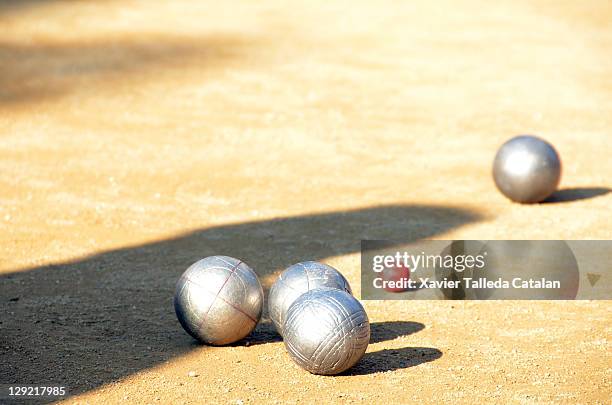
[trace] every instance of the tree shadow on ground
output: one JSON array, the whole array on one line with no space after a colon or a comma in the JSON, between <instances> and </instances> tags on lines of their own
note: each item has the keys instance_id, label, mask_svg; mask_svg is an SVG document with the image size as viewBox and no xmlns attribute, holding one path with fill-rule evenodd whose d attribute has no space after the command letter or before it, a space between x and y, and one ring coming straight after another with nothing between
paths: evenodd
<instances>
[{"instance_id":1,"label":"tree shadow on ground","mask_svg":"<svg viewBox=\"0 0 612 405\"><path fill-rule=\"evenodd\" d=\"M593 198L596 197L608 194L611 190L611 189L604 187L582 187L578 188L568 188L557 191L549 197L542 202L545 203L556 203L569 202Z\"/></svg>"},{"instance_id":2,"label":"tree shadow on ground","mask_svg":"<svg viewBox=\"0 0 612 405\"><path fill-rule=\"evenodd\" d=\"M0 13L11 13L20 12L30 7L40 5L51 2L51 0L0 0Z\"/></svg>"},{"instance_id":3,"label":"tree shadow on ground","mask_svg":"<svg viewBox=\"0 0 612 405\"><path fill-rule=\"evenodd\" d=\"M70 394L77 394L107 384L191 351L196 346L192 338L182 330L175 316L172 301L176 280L189 265L205 256L221 254L237 257L249 264L259 274L266 292L280 270L302 260L323 260L329 257L359 252L361 239L391 239L403 243L430 238L481 218L474 212L441 206L417 205L390 205L217 226L188 233L171 239L100 253L77 261L37 267L0 276L0 298L3 308L0 314L0 383L36 384L58 382L69 385ZM412 333L420 328L419 324L394 322L383 325L374 324L374 342ZM399 351L399 358L391 351L384 351L391 361L386 367L400 367L415 361L404 358L414 356L426 359L435 358L434 353L420 351L433 349L406 348ZM268 320L263 320L250 339L264 343L277 338ZM360 370L372 370L377 354L368 354Z\"/></svg>"},{"instance_id":4,"label":"tree shadow on ground","mask_svg":"<svg viewBox=\"0 0 612 405\"><path fill-rule=\"evenodd\" d=\"M242 59L257 39L228 35L211 35L202 37L143 34L133 34L129 36L106 37L102 39L86 39L69 42L46 41L42 42L0 40L0 106L37 102L79 91L89 96L94 92L100 97L113 94L127 84L136 87L168 73L184 74L186 68L197 69L203 78L210 70L224 67ZM114 88L113 83L120 80L120 85ZM112 88L114 92L102 90Z\"/></svg>"}]
</instances>

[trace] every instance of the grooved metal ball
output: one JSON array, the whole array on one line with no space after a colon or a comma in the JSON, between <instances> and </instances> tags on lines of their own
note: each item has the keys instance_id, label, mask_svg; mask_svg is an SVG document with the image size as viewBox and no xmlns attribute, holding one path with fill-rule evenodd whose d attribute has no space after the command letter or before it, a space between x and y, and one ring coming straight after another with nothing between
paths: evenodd
<instances>
[{"instance_id":1,"label":"grooved metal ball","mask_svg":"<svg viewBox=\"0 0 612 405\"><path fill-rule=\"evenodd\" d=\"M370 327L368 317L364 309L357 299L346 292L338 289L323 288L312 290L301 295L289 308L284 325L284 343L292 359L300 366L313 374L332 375L340 373L350 368L360 360L365 352L369 343L370 335Z\"/></svg>"},{"instance_id":2,"label":"grooved metal ball","mask_svg":"<svg viewBox=\"0 0 612 405\"><path fill-rule=\"evenodd\" d=\"M194 338L211 345L222 345L232 343L245 337L254 329L261 316L263 304L263 291L257 276L249 266L237 259L225 256L211 256L196 262L185 271L178 281L174 298L174 305L177 317L183 328Z\"/></svg>"},{"instance_id":3,"label":"grooved metal ball","mask_svg":"<svg viewBox=\"0 0 612 405\"><path fill-rule=\"evenodd\" d=\"M352 294L349 283L339 271L328 265L314 261L307 261L292 265L282 272L271 288L268 298L268 310L270 318L273 322L278 332L282 335L282 326L286 313L293 302L302 294L312 289L323 287L336 288Z\"/></svg>"},{"instance_id":4,"label":"grooved metal ball","mask_svg":"<svg viewBox=\"0 0 612 405\"><path fill-rule=\"evenodd\" d=\"M551 144L537 137L528 135L523 135L512 138L502 145L495 157L493 167L493 176L497 187L507 198L520 203L537 203L549 197L557 188L561 175L561 162L558 154Z\"/></svg>"}]
</instances>

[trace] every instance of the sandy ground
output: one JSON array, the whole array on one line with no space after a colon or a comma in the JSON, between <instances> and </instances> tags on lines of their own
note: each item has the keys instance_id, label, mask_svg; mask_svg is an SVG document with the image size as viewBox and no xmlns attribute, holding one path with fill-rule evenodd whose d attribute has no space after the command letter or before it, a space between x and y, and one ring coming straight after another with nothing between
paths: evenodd
<instances>
[{"instance_id":1,"label":"sandy ground","mask_svg":"<svg viewBox=\"0 0 612 405\"><path fill-rule=\"evenodd\" d=\"M266 318L251 337L231 347L198 346L180 327L171 308L175 280L193 261L210 254L225 254L243 259L257 271L267 289L282 268L305 259L322 260L342 270L359 295L359 241L363 238L400 239L612 239L612 158L612 3L605 1L506 1L314 2L72 1L0 1L0 383L60 383L73 394L68 403L254 403L259 402L472 403L487 400L516 403L608 403L612 394L611 301L541 302L364 302L372 324L372 342L364 359L346 375L327 377L309 375L291 361ZM496 147L517 133L537 133L555 144L565 162L561 190L550 203L531 206L512 204L496 191L489 172Z\"/></svg>"}]
</instances>

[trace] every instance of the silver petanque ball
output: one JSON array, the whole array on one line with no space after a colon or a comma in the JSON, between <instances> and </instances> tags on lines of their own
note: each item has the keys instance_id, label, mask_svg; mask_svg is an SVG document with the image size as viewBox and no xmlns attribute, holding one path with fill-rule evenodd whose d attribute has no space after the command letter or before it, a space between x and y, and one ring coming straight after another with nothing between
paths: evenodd
<instances>
[{"instance_id":1,"label":"silver petanque ball","mask_svg":"<svg viewBox=\"0 0 612 405\"><path fill-rule=\"evenodd\" d=\"M255 327L261 316L263 304L263 291L257 276L249 266L237 259L225 256L211 256L198 261L188 268L182 275L177 283L174 299L174 305L177 317L182 326L191 336L208 344L215 345L222 345L235 342L247 336Z\"/></svg>"},{"instance_id":2,"label":"silver petanque ball","mask_svg":"<svg viewBox=\"0 0 612 405\"><path fill-rule=\"evenodd\" d=\"M282 327L285 316L290 306L299 296L308 291L316 288L325 287L334 288L342 290L352 294L349 283L339 271L328 265L314 261L307 261L292 265L282 272L271 288L268 298L268 309L269 315L275 326L279 334L283 335Z\"/></svg>"},{"instance_id":3,"label":"silver petanque ball","mask_svg":"<svg viewBox=\"0 0 612 405\"><path fill-rule=\"evenodd\" d=\"M522 135L513 138L502 145L496 155L493 166L493 176L497 187L507 198L520 203L537 203L549 197L557 188L561 175L561 162L558 154L551 144L537 137L528 135Z\"/></svg>"},{"instance_id":4,"label":"silver petanque ball","mask_svg":"<svg viewBox=\"0 0 612 405\"><path fill-rule=\"evenodd\" d=\"M369 343L370 335L370 327L368 317L363 307L356 298L344 291L336 289L323 288L312 290L300 296L290 307L284 325L284 339L285 345L292 359L300 366L313 374L332 375L340 373L350 368L361 359Z\"/></svg>"}]
</instances>

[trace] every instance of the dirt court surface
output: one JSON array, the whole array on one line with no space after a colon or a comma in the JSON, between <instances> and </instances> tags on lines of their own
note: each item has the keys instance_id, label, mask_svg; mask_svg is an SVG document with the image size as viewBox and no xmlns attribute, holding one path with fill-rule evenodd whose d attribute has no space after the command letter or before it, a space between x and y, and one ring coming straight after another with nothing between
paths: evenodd
<instances>
[{"instance_id":1,"label":"dirt court surface","mask_svg":"<svg viewBox=\"0 0 612 405\"><path fill-rule=\"evenodd\" d=\"M174 285L181 273L195 260L215 253L239 257L256 270L267 290L281 269L300 260L321 260L343 271L359 297L360 239L612 239L612 146L612 4L607 1L475 1L345 2L59 1L0 1L0 383L59 383L69 388L69 403L404 403L415 402L608 403L612 395L612 306L610 301L542 302L364 302L372 324L372 341L363 360L347 374L334 377L313 376L295 366L265 315L252 337L231 347L208 347L196 344L179 326L172 308ZM550 203L528 206L512 204L497 192L490 176L491 161L501 142L518 133L535 133L554 143L564 162L561 190Z\"/></svg>"}]
</instances>

